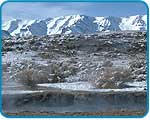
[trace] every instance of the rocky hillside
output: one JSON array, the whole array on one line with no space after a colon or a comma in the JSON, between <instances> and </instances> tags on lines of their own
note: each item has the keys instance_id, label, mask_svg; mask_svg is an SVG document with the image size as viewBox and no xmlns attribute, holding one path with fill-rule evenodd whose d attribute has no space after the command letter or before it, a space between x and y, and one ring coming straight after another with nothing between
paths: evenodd
<instances>
[{"instance_id":1,"label":"rocky hillside","mask_svg":"<svg viewBox=\"0 0 150 120\"><path fill-rule=\"evenodd\" d=\"M129 82L146 81L146 32L135 32L128 31L124 32L115 32L91 34L79 35L68 34L66 35L54 35L38 37L37 36L21 37L14 37L3 40L3 53L3 62L4 72L8 70L10 75L5 75L10 77L9 79L16 79L16 81L22 80L27 81L24 83L32 83L36 84L41 83L56 83L69 82L90 81L94 83L100 83L98 88L115 88L114 83L117 85L123 82ZM33 81L32 82L24 80L24 78L22 75L29 74L31 74ZM103 86L104 83L110 80L111 86ZM107 78L107 73L109 73L109 78ZM15 76L20 74L22 77ZM122 88L127 86L118 86ZM83 88L84 84L80 86ZM87 85L85 88L88 89ZM54 86L54 84L51 85Z\"/></svg>"}]
</instances>

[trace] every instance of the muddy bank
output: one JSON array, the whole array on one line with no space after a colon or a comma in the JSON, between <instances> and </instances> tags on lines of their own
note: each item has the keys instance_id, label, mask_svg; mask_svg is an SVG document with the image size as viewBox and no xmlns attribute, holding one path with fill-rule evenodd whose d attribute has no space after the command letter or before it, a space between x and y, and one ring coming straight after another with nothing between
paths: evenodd
<instances>
[{"instance_id":1,"label":"muddy bank","mask_svg":"<svg viewBox=\"0 0 150 120\"><path fill-rule=\"evenodd\" d=\"M145 111L146 109L146 92L110 92L106 93L100 92L87 92L75 91L77 92L71 91L46 91L44 92L35 93L21 94L3 94L3 103L2 105L4 113L18 113L27 111L32 113L37 112L35 113L45 112L49 112L60 113L73 112L71 113L78 112L101 112L121 110L134 111L138 110L139 111Z\"/></svg>"},{"instance_id":2,"label":"muddy bank","mask_svg":"<svg viewBox=\"0 0 150 120\"><path fill-rule=\"evenodd\" d=\"M86 116L84 117L89 116L95 116L99 117L104 116L142 116L146 113L145 112L144 110L140 111L129 111L123 110L121 111L115 111L99 112L67 112L63 113L47 112L27 112L29 111L14 113L5 113L6 115L13 116L50 116L48 117L53 116Z\"/></svg>"}]
</instances>

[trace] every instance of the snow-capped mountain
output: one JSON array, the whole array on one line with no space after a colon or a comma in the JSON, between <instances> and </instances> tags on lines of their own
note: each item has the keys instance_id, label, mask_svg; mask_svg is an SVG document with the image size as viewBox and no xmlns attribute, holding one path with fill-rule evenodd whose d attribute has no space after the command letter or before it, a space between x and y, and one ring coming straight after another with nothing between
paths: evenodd
<instances>
[{"instance_id":1,"label":"snow-capped mountain","mask_svg":"<svg viewBox=\"0 0 150 120\"><path fill-rule=\"evenodd\" d=\"M115 17L111 16L107 17L93 17L82 15L72 15L70 16L63 16L54 18L50 18L42 20L27 20L13 19L9 21L4 22L2 26L2 29L9 32L11 36L15 36L17 35L22 36L35 35L39 36L43 35L60 34L67 34L72 33L76 34L81 33L93 33L103 31L111 31L130 30L146 30L147 18L147 16L145 15L140 15L124 17Z\"/></svg>"},{"instance_id":2,"label":"snow-capped mountain","mask_svg":"<svg viewBox=\"0 0 150 120\"><path fill-rule=\"evenodd\" d=\"M8 31L2 30L2 36L8 38L6 37L11 37L10 33Z\"/></svg>"}]
</instances>

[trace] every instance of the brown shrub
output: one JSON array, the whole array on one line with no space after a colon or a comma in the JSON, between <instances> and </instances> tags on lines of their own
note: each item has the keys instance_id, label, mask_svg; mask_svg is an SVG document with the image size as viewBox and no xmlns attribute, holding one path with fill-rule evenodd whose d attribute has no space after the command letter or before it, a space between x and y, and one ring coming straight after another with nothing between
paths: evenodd
<instances>
[{"instance_id":1,"label":"brown shrub","mask_svg":"<svg viewBox=\"0 0 150 120\"><path fill-rule=\"evenodd\" d=\"M128 68L120 68L106 67L101 74L98 74L101 76L97 76L97 77L96 81L95 79L93 83L96 87L97 88L121 88L119 87L123 86L124 83L127 82L131 81L131 70Z\"/></svg>"},{"instance_id":2,"label":"brown shrub","mask_svg":"<svg viewBox=\"0 0 150 120\"><path fill-rule=\"evenodd\" d=\"M17 77L22 84L29 86L35 86L37 84L44 83L48 82L48 78L49 78L48 74L44 72L40 72L36 70L32 69L28 69L28 68L24 70L23 70L18 73L17 72Z\"/></svg>"},{"instance_id":3,"label":"brown shrub","mask_svg":"<svg viewBox=\"0 0 150 120\"><path fill-rule=\"evenodd\" d=\"M3 72L7 72L9 67L10 67L10 63L2 63L2 70Z\"/></svg>"}]
</instances>

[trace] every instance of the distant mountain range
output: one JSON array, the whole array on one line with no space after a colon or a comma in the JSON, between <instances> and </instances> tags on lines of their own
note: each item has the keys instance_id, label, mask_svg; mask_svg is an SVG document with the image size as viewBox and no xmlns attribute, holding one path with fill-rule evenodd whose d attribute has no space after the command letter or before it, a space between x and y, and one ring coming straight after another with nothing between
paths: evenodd
<instances>
[{"instance_id":1,"label":"distant mountain range","mask_svg":"<svg viewBox=\"0 0 150 120\"><path fill-rule=\"evenodd\" d=\"M92 17L84 15L71 15L69 16L63 16L54 18L50 18L42 20L28 20L14 19L4 22L2 25L3 32L2 32L5 37L5 35L10 36L25 36L34 35L38 36L56 34L71 34L69 33L78 34L82 34L93 33L103 31L113 31L132 30L139 30L141 31L146 30L147 22L147 16L145 15L139 15L124 17L115 17L111 16L107 17Z\"/></svg>"}]
</instances>

